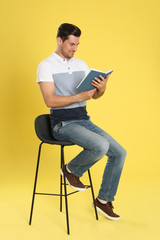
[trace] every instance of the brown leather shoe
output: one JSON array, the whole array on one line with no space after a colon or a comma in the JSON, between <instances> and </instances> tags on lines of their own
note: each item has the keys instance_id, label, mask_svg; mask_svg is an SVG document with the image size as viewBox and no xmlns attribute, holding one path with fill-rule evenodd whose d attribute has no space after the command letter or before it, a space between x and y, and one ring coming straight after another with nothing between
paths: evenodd
<instances>
[{"instance_id":1,"label":"brown leather shoe","mask_svg":"<svg viewBox=\"0 0 160 240\"><path fill-rule=\"evenodd\" d=\"M63 177L64 175L64 169L65 171L65 175L67 183L75 190L80 191L85 191L86 189L86 188L83 184L79 179L80 178L76 176L72 173L70 173L67 171L66 164L63 169L63 171L61 168L60 172Z\"/></svg>"},{"instance_id":2,"label":"brown leather shoe","mask_svg":"<svg viewBox=\"0 0 160 240\"><path fill-rule=\"evenodd\" d=\"M102 204L96 197L95 201L96 207L99 212L100 212L106 217L111 220L119 220L120 218L120 216L114 213L113 210L114 206L113 208L112 202L107 202L106 204Z\"/></svg>"}]
</instances>

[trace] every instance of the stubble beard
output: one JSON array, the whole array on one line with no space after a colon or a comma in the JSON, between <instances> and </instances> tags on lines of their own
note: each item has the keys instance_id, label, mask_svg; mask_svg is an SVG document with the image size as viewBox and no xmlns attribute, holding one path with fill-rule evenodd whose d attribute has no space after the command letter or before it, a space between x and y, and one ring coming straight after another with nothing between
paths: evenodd
<instances>
[{"instance_id":1,"label":"stubble beard","mask_svg":"<svg viewBox=\"0 0 160 240\"><path fill-rule=\"evenodd\" d=\"M67 54L67 53L62 50L64 49L61 49L62 53L62 54L65 58L70 59L73 57L75 52L74 52L72 57Z\"/></svg>"}]
</instances>

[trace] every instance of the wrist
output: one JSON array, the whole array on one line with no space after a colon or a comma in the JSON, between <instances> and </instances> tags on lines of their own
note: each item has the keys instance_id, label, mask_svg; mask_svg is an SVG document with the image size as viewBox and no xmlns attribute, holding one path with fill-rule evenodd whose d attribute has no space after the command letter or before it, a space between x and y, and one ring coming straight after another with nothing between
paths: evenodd
<instances>
[{"instance_id":1,"label":"wrist","mask_svg":"<svg viewBox=\"0 0 160 240\"><path fill-rule=\"evenodd\" d=\"M101 90L103 89L97 89L97 94L102 94L100 95L104 94L105 90L106 89Z\"/></svg>"},{"instance_id":2,"label":"wrist","mask_svg":"<svg viewBox=\"0 0 160 240\"><path fill-rule=\"evenodd\" d=\"M76 104L76 102L80 102L83 101L82 96L82 94L80 93L73 96Z\"/></svg>"},{"instance_id":3,"label":"wrist","mask_svg":"<svg viewBox=\"0 0 160 240\"><path fill-rule=\"evenodd\" d=\"M100 90L96 89L98 90L94 93L93 98L96 99L100 97L104 94L105 90Z\"/></svg>"}]
</instances>

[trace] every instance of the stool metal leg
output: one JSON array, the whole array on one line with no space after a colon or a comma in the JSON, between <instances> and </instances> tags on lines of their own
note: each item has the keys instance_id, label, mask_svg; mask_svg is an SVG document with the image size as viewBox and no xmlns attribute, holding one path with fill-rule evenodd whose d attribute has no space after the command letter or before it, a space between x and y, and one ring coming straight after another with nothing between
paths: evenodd
<instances>
[{"instance_id":1,"label":"stool metal leg","mask_svg":"<svg viewBox=\"0 0 160 240\"><path fill-rule=\"evenodd\" d=\"M41 149L43 142L41 142L39 146L39 150L38 155L37 164L35 178L34 186L33 193L32 202L30 216L29 225L31 225L32 219L33 210L34 204L35 195L36 189L37 179L38 175L39 163L40 159Z\"/></svg>"},{"instance_id":2,"label":"stool metal leg","mask_svg":"<svg viewBox=\"0 0 160 240\"><path fill-rule=\"evenodd\" d=\"M62 181L62 176L60 173L60 212L62 212L62 193L63 195L62 188L62 184L63 186ZM61 164L60 168L62 168L63 167L62 158L61 156Z\"/></svg>"},{"instance_id":3,"label":"stool metal leg","mask_svg":"<svg viewBox=\"0 0 160 240\"><path fill-rule=\"evenodd\" d=\"M65 177L65 170L63 174L64 176L64 186L65 198L66 212L66 216L67 226L67 230L68 236L70 234L69 223L68 209L67 194L66 180ZM65 166L64 157L64 146L61 146L61 157L63 168Z\"/></svg>"},{"instance_id":4,"label":"stool metal leg","mask_svg":"<svg viewBox=\"0 0 160 240\"><path fill-rule=\"evenodd\" d=\"M88 174L90 182L90 184L92 193L94 208L95 210L96 220L98 220L98 216L96 207L95 202L95 200L93 188L91 177L90 171L88 168Z\"/></svg>"}]
</instances>

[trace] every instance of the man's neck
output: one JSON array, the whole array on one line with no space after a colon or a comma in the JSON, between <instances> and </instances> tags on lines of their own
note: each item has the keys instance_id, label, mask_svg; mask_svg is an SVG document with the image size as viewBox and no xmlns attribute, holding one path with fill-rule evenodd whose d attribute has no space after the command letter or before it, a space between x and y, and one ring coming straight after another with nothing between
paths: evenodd
<instances>
[{"instance_id":1,"label":"man's neck","mask_svg":"<svg viewBox=\"0 0 160 240\"><path fill-rule=\"evenodd\" d=\"M68 58L63 55L60 51L57 50L54 52L62 58L68 61L72 58Z\"/></svg>"}]
</instances>

